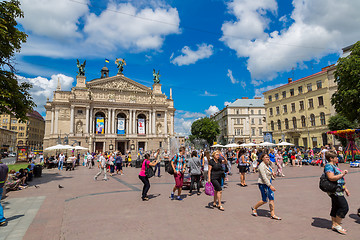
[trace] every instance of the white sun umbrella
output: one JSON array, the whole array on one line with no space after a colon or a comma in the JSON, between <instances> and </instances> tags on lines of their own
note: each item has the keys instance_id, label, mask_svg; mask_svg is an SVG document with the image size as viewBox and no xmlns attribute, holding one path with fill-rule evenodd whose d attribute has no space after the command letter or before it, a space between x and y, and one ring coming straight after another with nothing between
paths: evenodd
<instances>
[{"instance_id":1,"label":"white sun umbrella","mask_svg":"<svg viewBox=\"0 0 360 240\"><path fill-rule=\"evenodd\" d=\"M257 145L260 145L258 146L267 147L273 146L277 145L269 142L264 142Z\"/></svg>"},{"instance_id":2,"label":"white sun umbrella","mask_svg":"<svg viewBox=\"0 0 360 240\"><path fill-rule=\"evenodd\" d=\"M294 144L286 142L282 142L275 145L279 146L294 146Z\"/></svg>"},{"instance_id":3,"label":"white sun umbrella","mask_svg":"<svg viewBox=\"0 0 360 240\"><path fill-rule=\"evenodd\" d=\"M63 149L63 146L65 145L59 144L57 145L56 145L49 147L43 150L46 150L44 151L58 150Z\"/></svg>"},{"instance_id":4,"label":"white sun umbrella","mask_svg":"<svg viewBox=\"0 0 360 240\"><path fill-rule=\"evenodd\" d=\"M71 150L75 148L76 147L74 147L70 145L62 145L64 146L60 149L63 150Z\"/></svg>"},{"instance_id":5,"label":"white sun umbrella","mask_svg":"<svg viewBox=\"0 0 360 240\"><path fill-rule=\"evenodd\" d=\"M240 146L241 145L239 145L235 143L231 143L226 145L223 147L228 148L236 148Z\"/></svg>"},{"instance_id":6,"label":"white sun umbrella","mask_svg":"<svg viewBox=\"0 0 360 240\"><path fill-rule=\"evenodd\" d=\"M89 149L81 146L75 146L74 149L77 150L87 150Z\"/></svg>"},{"instance_id":7,"label":"white sun umbrella","mask_svg":"<svg viewBox=\"0 0 360 240\"><path fill-rule=\"evenodd\" d=\"M214 148L220 148L225 146L219 144L215 144L215 145L210 146Z\"/></svg>"},{"instance_id":8,"label":"white sun umbrella","mask_svg":"<svg viewBox=\"0 0 360 240\"><path fill-rule=\"evenodd\" d=\"M253 147L258 146L258 144L252 143L245 143L240 146L247 147Z\"/></svg>"}]
</instances>

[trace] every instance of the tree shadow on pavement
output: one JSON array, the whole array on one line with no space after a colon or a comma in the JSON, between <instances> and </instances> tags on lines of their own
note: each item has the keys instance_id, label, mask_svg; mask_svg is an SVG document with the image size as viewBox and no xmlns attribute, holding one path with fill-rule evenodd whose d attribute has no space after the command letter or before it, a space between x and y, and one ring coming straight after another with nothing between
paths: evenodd
<instances>
[{"instance_id":1,"label":"tree shadow on pavement","mask_svg":"<svg viewBox=\"0 0 360 240\"><path fill-rule=\"evenodd\" d=\"M57 172L53 173L44 173L43 172L42 177L35 178L30 182L29 183L30 187L32 185L39 185L50 182L55 181L61 180L63 179L67 179L74 178L71 176L64 176L60 174Z\"/></svg>"},{"instance_id":2,"label":"tree shadow on pavement","mask_svg":"<svg viewBox=\"0 0 360 240\"><path fill-rule=\"evenodd\" d=\"M313 217L313 222L311 224L312 226L320 228L331 229L332 223L329 219L320 218L316 217Z\"/></svg>"},{"instance_id":3,"label":"tree shadow on pavement","mask_svg":"<svg viewBox=\"0 0 360 240\"><path fill-rule=\"evenodd\" d=\"M360 217L356 214L349 214L349 217L355 220L355 224L356 223L360 224Z\"/></svg>"}]
</instances>

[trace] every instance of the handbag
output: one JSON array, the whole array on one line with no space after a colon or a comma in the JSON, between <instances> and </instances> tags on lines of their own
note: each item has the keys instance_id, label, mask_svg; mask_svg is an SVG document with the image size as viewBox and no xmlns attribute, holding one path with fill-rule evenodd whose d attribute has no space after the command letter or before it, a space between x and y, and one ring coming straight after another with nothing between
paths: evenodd
<instances>
[{"instance_id":1,"label":"handbag","mask_svg":"<svg viewBox=\"0 0 360 240\"><path fill-rule=\"evenodd\" d=\"M147 178L150 178L154 176L155 175L154 171L152 167L145 163L146 168L145 170L145 174ZM145 159L144 161L146 161Z\"/></svg>"},{"instance_id":2,"label":"handbag","mask_svg":"<svg viewBox=\"0 0 360 240\"><path fill-rule=\"evenodd\" d=\"M206 182L205 187L205 194L209 196L214 196L214 188L211 182Z\"/></svg>"},{"instance_id":3,"label":"handbag","mask_svg":"<svg viewBox=\"0 0 360 240\"><path fill-rule=\"evenodd\" d=\"M174 175L174 170L171 164L171 162L175 157L175 161L174 166L178 165L177 164L177 155L175 155L172 160L168 163L166 169L165 168L166 172L167 172L171 175Z\"/></svg>"},{"instance_id":4,"label":"handbag","mask_svg":"<svg viewBox=\"0 0 360 240\"><path fill-rule=\"evenodd\" d=\"M322 191L330 193L335 193L337 189L338 185L337 186L337 181L330 181L326 175L327 174L323 173L320 178L319 185L319 187Z\"/></svg>"}]
</instances>

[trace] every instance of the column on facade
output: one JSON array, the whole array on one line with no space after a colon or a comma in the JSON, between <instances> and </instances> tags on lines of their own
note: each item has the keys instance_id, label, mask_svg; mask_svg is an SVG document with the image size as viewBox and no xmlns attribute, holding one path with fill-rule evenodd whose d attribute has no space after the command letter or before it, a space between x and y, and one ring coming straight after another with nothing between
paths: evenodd
<instances>
[{"instance_id":1,"label":"column on facade","mask_svg":"<svg viewBox=\"0 0 360 240\"><path fill-rule=\"evenodd\" d=\"M167 135L167 110L165 110L164 117L164 134Z\"/></svg>"},{"instance_id":2,"label":"column on facade","mask_svg":"<svg viewBox=\"0 0 360 240\"><path fill-rule=\"evenodd\" d=\"M155 129L156 131L156 123L155 125L156 122L155 117L156 111L157 110L153 109L152 118L152 132L155 136L156 132Z\"/></svg>"},{"instance_id":3,"label":"column on facade","mask_svg":"<svg viewBox=\"0 0 360 240\"><path fill-rule=\"evenodd\" d=\"M89 133L89 107L86 107L86 123L85 132L86 134Z\"/></svg>"},{"instance_id":4,"label":"column on facade","mask_svg":"<svg viewBox=\"0 0 360 240\"><path fill-rule=\"evenodd\" d=\"M74 106L71 106L70 109L71 109L70 112L70 134L73 134L74 132Z\"/></svg>"},{"instance_id":5,"label":"column on facade","mask_svg":"<svg viewBox=\"0 0 360 240\"><path fill-rule=\"evenodd\" d=\"M172 135L174 135L174 115L173 114L169 115L172 116L170 118L171 124L170 128L171 126L170 133Z\"/></svg>"},{"instance_id":6,"label":"column on facade","mask_svg":"<svg viewBox=\"0 0 360 240\"><path fill-rule=\"evenodd\" d=\"M136 134L136 110L133 110L133 117L132 121L133 119L132 126L132 133L135 134Z\"/></svg>"},{"instance_id":7,"label":"column on facade","mask_svg":"<svg viewBox=\"0 0 360 240\"><path fill-rule=\"evenodd\" d=\"M112 122L113 120L112 128L113 126L112 133L113 134L115 134L117 131L117 124L116 126L117 122L117 117L115 115L115 109L112 109L112 120L113 118Z\"/></svg>"},{"instance_id":8,"label":"column on facade","mask_svg":"<svg viewBox=\"0 0 360 240\"><path fill-rule=\"evenodd\" d=\"M126 116L126 135L130 134L130 129L129 129L131 124L129 123L130 121L130 117L131 119L130 114L130 110L128 116Z\"/></svg>"},{"instance_id":9,"label":"column on facade","mask_svg":"<svg viewBox=\"0 0 360 240\"><path fill-rule=\"evenodd\" d=\"M89 122L90 120L89 127L89 133L93 133L93 108L90 108L90 115Z\"/></svg>"},{"instance_id":10,"label":"column on facade","mask_svg":"<svg viewBox=\"0 0 360 240\"><path fill-rule=\"evenodd\" d=\"M54 132L54 110L52 107L51 112L51 120L50 133L53 134Z\"/></svg>"},{"instance_id":11,"label":"column on facade","mask_svg":"<svg viewBox=\"0 0 360 240\"><path fill-rule=\"evenodd\" d=\"M150 134L149 129L149 121L147 117L146 121L145 134Z\"/></svg>"},{"instance_id":12,"label":"column on facade","mask_svg":"<svg viewBox=\"0 0 360 240\"><path fill-rule=\"evenodd\" d=\"M152 112L150 109L149 112L147 122L149 122L148 128L149 126L148 130L148 134L152 134Z\"/></svg>"},{"instance_id":13,"label":"column on facade","mask_svg":"<svg viewBox=\"0 0 360 240\"><path fill-rule=\"evenodd\" d=\"M55 120L54 133L57 134L58 132L58 124L59 110L57 107L55 110Z\"/></svg>"},{"instance_id":14,"label":"column on facade","mask_svg":"<svg viewBox=\"0 0 360 240\"><path fill-rule=\"evenodd\" d=\"M109 107L108 111L107 126L107 132L105 133L110 134L111 132L111 117L112 119L111 114L111 110Z\"/></svg>"}]
</instances>

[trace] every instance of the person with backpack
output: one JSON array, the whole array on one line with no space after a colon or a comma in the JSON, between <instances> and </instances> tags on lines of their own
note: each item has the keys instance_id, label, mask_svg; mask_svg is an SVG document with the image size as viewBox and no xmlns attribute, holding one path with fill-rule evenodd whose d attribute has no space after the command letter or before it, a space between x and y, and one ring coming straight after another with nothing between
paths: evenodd
<instances>
[{"instance_id":1,"label":"person with backpack","mask_svg":"<svg viewBox=\"0 0 360 240\"><path fill-rule=\"evenodd\" d=\"M122 167L122 163L123 161L121 156L121 152L119 152L118 151L117 156L115 159L116 171L118 175L120 170L121 175L124 175Z\"/></svg>"},{"instance_id":2,"label":"person with backpack","mask_svg":"<svg viewBox=\"0 0 360 240\"><path fill-rule=\"evenodd\" d=\"M181 195L184 177L184 173L186 169L185 149L185 147L180 147L179 152L179 153L174 156L170 163L172 168L174 172L175 185L172 192L170 196L171 200L175 200L174 194L176 190L178 191L178 195L176 199L181 201L182 200Z\"/></svg>"},{"instance_id":3,"label":"person with backpack","mask_svg":"<svg viewBox=\"0 0 360 240\"><path fill-rule=\"evenodd\" d=\"M155 165L159 163L159 159L155 160L157 161L150 162L150 156L147 152L144 156L144 160L139 174L139 179L143 182L144 186L143 187L141 199L144 201L148 201L149 199L147 195L148 192L150 188L150 184L148 176L146 176L146 170L147 168L157 166Z\"/></svg>"},{"instance_id":4,"label":"person with backpack","mask_svg":"<svg viewBox=\"0 0 360 240\"><path fill-rule=\"evenodd\" d=\"M197 156L197 152L195 151L193 151L190 158L188 163L190 170L191 181L190 188L190 192L188 193L192 194L193 186L194 188L194 184L196 181L197 189L197 195L200 195L200 185L201 167L201 161Z\"/></svg>"},{"instance_id":5,"label":"person with backpack","mask_svg":"<svg viewBox=\"0 0 360 240\"><path fill-rule=\"evenodd\" d=\"M338 160L336 152L332 151L326 151L325 154L326 161L329 162L325 166L324 171L329 181L333 182L337 182L337 186L335 192L328 194L331 199L332 206L331 209L330 214L332 222L332 230L336 231L341 234L345 235L347 232L341 225L342 221L345 217L348 212L349 208L347 201L344 195L344 192L348 196L350 196L350 193L346 186L344 177L348 172L347 170L341 171L337 166Z\"/></svg>"}]
</instances>

